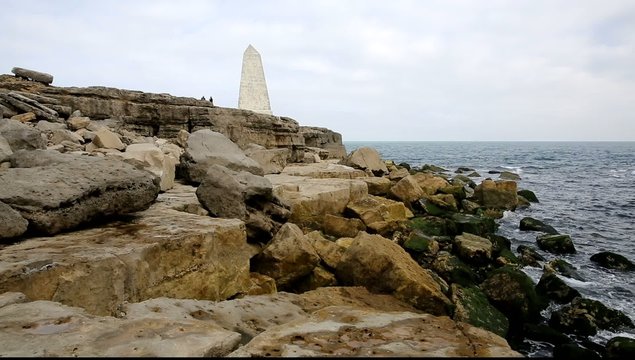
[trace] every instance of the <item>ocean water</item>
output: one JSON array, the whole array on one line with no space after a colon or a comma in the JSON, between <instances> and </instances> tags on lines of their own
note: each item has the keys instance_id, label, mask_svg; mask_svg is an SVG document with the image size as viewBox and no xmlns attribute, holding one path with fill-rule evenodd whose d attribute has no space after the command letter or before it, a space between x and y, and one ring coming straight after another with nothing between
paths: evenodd
<instances>
[{"instance_id":1,"label":"ocean water","mask_svg":"<svg viewBox=\"0 0 635 360\"><path fill-rule=\"evenodd\" d=\"M603 302L607 306L623 311L635 322L635 273L604 269L591 262L589 258L599 251L610 251L623 255L635 263L635 142L351 142L343 142L348 152L365 145L375 148L385 160L392 160L396 163L406 162L413 166L432 164L446 168L451 175L459 167L473 167L482 177L473 179L477 184L488 176L496 180L499 174L488 174L488 170L511 171L520 175L519 188L533 190L541 203L533 203L529 208L505 212L498 233L512 239L512 250L515 254L519 244L531 245L548 260L559 257L574 265L586 281L581 281L560 277L568 284L576 289L585 297ZM531 216L553 226L561 233L570 234L577 250L576 254L558 256L539 250L535 242L536 232L518 230L520 221L524 216ZM533 356L551 356L551 346L545 343L530 342L530 350L524 355ZM602 344L617 335L635 338L635 331L617 333L602 331L591 339L596 342ZM537 283L542 273L542 269L525 267L524 271ZM553 307L543 313L548 317Z\"/></svg>"}]
</instances>

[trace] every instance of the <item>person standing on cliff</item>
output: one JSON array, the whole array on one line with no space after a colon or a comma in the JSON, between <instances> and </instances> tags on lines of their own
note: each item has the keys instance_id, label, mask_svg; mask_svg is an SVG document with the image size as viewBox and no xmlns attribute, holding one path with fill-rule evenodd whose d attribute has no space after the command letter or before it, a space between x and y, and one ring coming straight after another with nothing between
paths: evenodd
<instances>
[{"instance_id":1,"label":"person standing on cliff","mask_svg":"<svg viewBox=\"0 0 635 360\"><path fill-rule=\"evenodd\" d=\"M212 104L213 106L213 99L211 95L209 98L209 100Z\"/></svg>"}]
</instances>

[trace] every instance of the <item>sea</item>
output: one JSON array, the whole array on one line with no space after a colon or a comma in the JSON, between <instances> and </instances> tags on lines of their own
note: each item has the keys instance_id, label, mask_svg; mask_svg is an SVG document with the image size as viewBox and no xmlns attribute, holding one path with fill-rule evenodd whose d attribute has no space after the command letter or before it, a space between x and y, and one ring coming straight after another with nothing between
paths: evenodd
<instances>
[{"instance_id":1,"label":"sea","mask_svg":"<svg viewBox=\"0 0 635 360\"><path fill-rule=\"evenodd\" d=\"M469 167L475 169L482 177L472 179L477 183L488 177L495 180L500 175L487 173L492 170L513 172L519 175L518 188L532 190L540 201L526 208L505 212L503 218L498 221L500 225L498 233L511 239L513 252L518 255L516 250L519 245L531 245L548 260L559 257L574 265L585 281L561 277L566 283L580 292L584 297L600 301L607 306L625 312L635 323L635 273L601 268L589 260L591 256L601 251L611 251L622 255L635 263L635 142L437 142L433 141L411 142L344 141L347 152L366 146L376 149L384 160L392 160L397 164L404 162L417 167L426 164L436 165L448 170L447 174L452 175L458 167ZM570 234L577 252L571 255L556 255L541 251L536 244L536 232L519 230L520 219L527 216L533 217L553 226L561 233ZM552 357L552 348L550 344L526 340L527 350L521 350L527 357ZM601 331L590 340L603 345L612 337L619 336L635 338L635 331L619 332ZM542 274L542 269L525 266L524 270L537 284ZM547 317L560 306L552 305L542 313Z\"/></svg>"}]
</instances>

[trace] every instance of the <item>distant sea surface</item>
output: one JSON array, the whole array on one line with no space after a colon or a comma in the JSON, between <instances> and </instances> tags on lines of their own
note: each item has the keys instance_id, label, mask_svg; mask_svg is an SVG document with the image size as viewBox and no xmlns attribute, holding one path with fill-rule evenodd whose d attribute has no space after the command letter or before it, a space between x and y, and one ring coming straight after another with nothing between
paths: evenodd
<instances>
[{"instance_id":1,"label":"distant sea surface","mask_svg":"<svg viewBox=\"0 0 635 360\"><path fill-rule=\"evenodd\" d=\"M531 245L549 261L557 256L538 250L535 240L537 232L519 230L520 219L528 215L553 226L561 233L570 234L577 250L576 254L558 256L574 265L586 281L579 281L561 277L568 284L576 289L585 297L601 301L607 306L623 311L635 322L635 274L601 268L589 260L592 255L601 251L610 251L623 255L635 263L635 142L375 142L349 141L344 144L348 152L363 146L374 147L385 160L392 160L396 163L406 162L412 166L431 164L443 167L451 174L459 167L473 167L482 177L473 179L477 184L488 176L496 180L499 174L488 174L489 170L510 171L520 174L519 189L533 190L541 203L533 203L529 208L506 212L500 223L499 234L512 239L512 250L516 255L518 244ZM533 356L551 356L551 346L531 341L531 350L524 355ZM608 339L618 335L635 338L635 332L617 333L603 331L591 339L604 345ZM524 271L537 283L543 270L525 266ZM544 312L547 317L558 306L554 306Z\"/></svg>"}]
</instances>

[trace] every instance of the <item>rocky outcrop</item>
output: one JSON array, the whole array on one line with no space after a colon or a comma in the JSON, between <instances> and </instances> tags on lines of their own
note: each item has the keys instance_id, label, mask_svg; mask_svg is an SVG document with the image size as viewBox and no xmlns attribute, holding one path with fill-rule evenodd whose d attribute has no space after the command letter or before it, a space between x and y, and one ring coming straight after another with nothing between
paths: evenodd
<instances>
[{"instance_id":1,"label":"rocky outcrop","mask_svg":"<svg viewBox=\"0 0 635 360\"><path fill-rule=\"evenodd\" d=\"M26 151L22 150L14 153L9 158L12 167L0 173L0 200L20 213L29 223L29 228L48 234L53 234L105 216L124 214L146 209L157 197L159 190L159 179L153 174L116 159L71 155L48 150Z\"/></svg>"},{"instance_id":2,"label":"rocky outcrop","mask_svg":"<svg viewBox=\"0 0 635 360\"><path fill-rule=\"evenodd\" d=\"M170 191L160 195L159 201L151 207L124 221L114 222L98 227L60 234L53 237L31 238L3 248L0 252L0 292L15 291L25 293L31 300L48 300L81 307L93 314L106 315L117 314L120 306L125 302L135 302L162 296L181 298L222 300L249 289L249 261L251 251L247 246L244 222L234 219L220 219L190 214L179 210L196 199L191 192L169 199Z\"/></svg>"},{"instance_id":3,"label":"rocky outcrop","mask_svg":"<svg viewBox=\"0 0 635 360\"><path fill-rule=\"evenodd\" d=\"M327 159L341 159L347 156L346 150L342 142L342 138L341 134L325 128L318 127L300 126L300 133L304 138L305 146L323 149L328 151Z\"/></svg>"},{"instance_id":4,"label":"rocky outcrop","mask_svg":"<svg viewBox=\"0 0 635 360\"><path fill-rule=\"evenodd\" d=\"M349 154L341 163L351 167L368 171L376 176L380 176L384 174L388 174L389 172L385 164L382 160L379 154L375 149L368 147L360 147Z\"/></svg>"}]
</instances>

